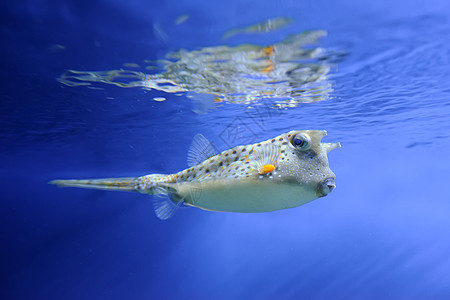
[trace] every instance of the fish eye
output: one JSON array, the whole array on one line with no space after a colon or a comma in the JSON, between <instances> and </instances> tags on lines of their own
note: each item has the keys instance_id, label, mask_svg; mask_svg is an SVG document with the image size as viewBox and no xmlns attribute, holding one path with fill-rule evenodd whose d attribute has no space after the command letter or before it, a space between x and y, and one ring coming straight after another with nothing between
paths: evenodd
<instances>
[{"instance_id":1,"label":"fish eye","mask_svg":"<svg viewBox=\"0 0 450 300\"><path fill-rule=\"evenodd\" d=\"M292 138L291 143L294 147L300 150L304 151L308 150L311 146L311 141L309 136L305 134L301 133L298 133Z\"/></svg>"},{"instance_id":2,"label":"fish eye","mask_svg":"<svg viewBox=\"0 0 450 300\"><path fill-rule=\"evenodd\" d=\"M305 141L301 139L297 138L295 138L294 141L295 146L302 147L304 145Z\"/></svg>"}]
</instances>

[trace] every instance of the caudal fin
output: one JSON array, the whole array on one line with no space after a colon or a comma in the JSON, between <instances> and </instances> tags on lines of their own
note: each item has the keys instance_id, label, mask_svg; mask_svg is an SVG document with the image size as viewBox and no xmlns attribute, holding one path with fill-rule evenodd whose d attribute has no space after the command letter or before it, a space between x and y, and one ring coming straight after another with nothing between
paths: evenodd
<instances>
[{"instance_id":1,"label":"caudal fin","mask_svg":"<svg viewBox=\"0 0 450 300\"><path fill-rule=\"evenodd\" d=\"M110 190L129 191L134 191L152 195L158 195L154 199L154 209L158 218L165 220L171 217L184 202L182 198L177 193L176 188L170 186L171 182L177 179L172 175L153 174L139 177L115 178L91 179L54 180L49 182L50 184L54 184L60 187L72 187L92 189Z\"/></svg>"},{"instance_id":2,"label":"caudal fin","mask_svg":"<svg viewBox=\"0 0 450 300\"><path fill-rule=\"evenodd\" d=\"M113 178L91 179L85 179L77 180L79 179L69 180L54 180L49 182L50 184L54 184L60 187L73 187L93 189L111 190L132 191L137 191L136 184L138 177L127 177L125 178Z\"/></svg>"}]
</instances>

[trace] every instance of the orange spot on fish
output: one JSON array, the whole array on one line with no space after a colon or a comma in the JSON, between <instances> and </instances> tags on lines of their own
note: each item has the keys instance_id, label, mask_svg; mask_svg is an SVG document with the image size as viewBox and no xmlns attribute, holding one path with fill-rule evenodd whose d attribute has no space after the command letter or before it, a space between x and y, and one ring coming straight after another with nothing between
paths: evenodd
<instances>
[{"instance_id":1,"label":"orange spot on fish","mask_svg":"<svg viewBox=\"0 0 450 300\"><path fill-rule=\"evenodd\" d=\"M266 164L268 165L264 165L259 168L259 173L260 175L264 175L271 172L275 169L275 166L270 164Z\"/></svg>"}]
</instances>

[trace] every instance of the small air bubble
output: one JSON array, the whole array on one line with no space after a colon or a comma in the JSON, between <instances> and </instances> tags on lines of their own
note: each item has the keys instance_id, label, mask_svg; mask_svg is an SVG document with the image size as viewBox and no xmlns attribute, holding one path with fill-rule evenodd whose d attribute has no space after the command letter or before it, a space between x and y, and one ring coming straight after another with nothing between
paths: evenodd
<instances>
[{"instance_id":1,"label":"small air bubble","mask_svg":"<svg viewBox=\"0 0 450 300\"><path fill-rule=\"evenodd\" d=\"M167 99L163 97L154 97L153 100L159 102L165 101Z\"/></svg>"}]
</instances>

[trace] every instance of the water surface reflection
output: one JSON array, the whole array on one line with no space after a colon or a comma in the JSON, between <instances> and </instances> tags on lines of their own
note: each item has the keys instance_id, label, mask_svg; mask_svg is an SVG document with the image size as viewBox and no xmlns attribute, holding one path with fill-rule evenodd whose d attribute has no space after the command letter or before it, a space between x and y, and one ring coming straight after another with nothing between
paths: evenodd
<instances>
[{"instance_id":1,"label":"water surface reflection","mask_svg":"<svg viewBox=\"0 0 450 300\"><path fill-rule=\"evenodd\" d=\"M167 54L164 60L148 62L141 72L140 65L128 63L118 70L88 72L71 70L65 72L57 79L62 83L69 86L87 85L92 86L97 83L105 83L127 88L134 87L157 90L180 95L186 95L194 100L205 101L205 97L196 97L195 94L209 95L206 101L217 102L224 102L246 104L258 103L263 99L270 99L275 108L295 107L300 103L306 103L327 100L333 89L329 79L330 66L327 62L325 50L317 46L318 39L325 36L326 32L322 30L304 32L290 36L278 43L268 46L245 44L233 47L227 46L207 47L191 51L181 50Z\"/></svg>"}]
</instances>

